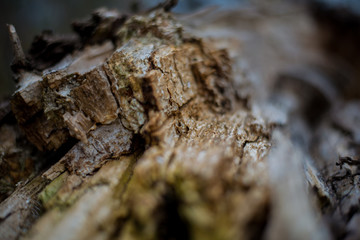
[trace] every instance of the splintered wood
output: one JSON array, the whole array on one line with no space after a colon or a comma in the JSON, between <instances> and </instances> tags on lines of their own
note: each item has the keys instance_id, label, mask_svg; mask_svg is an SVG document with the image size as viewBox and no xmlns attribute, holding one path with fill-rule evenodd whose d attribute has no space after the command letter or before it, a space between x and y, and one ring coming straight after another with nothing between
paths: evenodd
<instances>
[{"instance_id":1,"label":"splintered wood","mask_svg":"<svg viewBox=\"0 0 360 240\"><path fill-rule=\"evenodd\" d=\"M177 2L169 0L150 11L128 17L117 12L104 9L97 10L90 18L73 24L76 34L61 36L46 32L36 38L26 58L14 27L8 26L16 57L12 65L18 87L11 101L0 103L0 204L0 239L159 239L359 239L359 201L360 161L359 101L347 98L348 88L341 88L348 70L324 53L318 41L320 34L306 9L300 5L280 3L228 11L208 10L191 15L173 15L167 11ZM351 87L358 84L358 78L349 79Z\"/></svg>"},{"instance_id":2,"label":"splintered wood","mask_svg":"<svg viewBox=\"0 0 360 240\"><path fill-rule=\"evenodd\" d=\"M265 157L270 146L268 128L237 101L233 85L230 59L226 50L213 48L198 38L186 35L181 25L172 18L171 14L158 10L148 14L130 17L116 33L115 45L109 41L104 41L97 45L89 45L65 58L55 66L41 72L22 72L19 81L19 86L12 101L13 113L30 141L41 151L58 149L72 137L80 140L62 159L43 174L43 178L50 183L39 196L46 211L27 237L34 239L48 239L67 238L85 239L91 234L87 231L68 230L69 224L75 224L77 229L91 229L92 237L98 236L153 239L164 238L232 239L256 237L259 229L250 225L256 221L260 229L265 222L269 201ZM101 209L105 212L102 221L91 221L83 217ZM109 163L120 170L117 175L104 172ZM76 209L84 204L97 206L84 210ZM86 203L89 194L94 196L93 203ZM52 231L45 231L46 226L51 226ZM115 158L119 163L107 162ZM101 232L95 231L99 227L104 228ZM73 216L74 211L80 215Z\"/></svg>"}]
</instances>

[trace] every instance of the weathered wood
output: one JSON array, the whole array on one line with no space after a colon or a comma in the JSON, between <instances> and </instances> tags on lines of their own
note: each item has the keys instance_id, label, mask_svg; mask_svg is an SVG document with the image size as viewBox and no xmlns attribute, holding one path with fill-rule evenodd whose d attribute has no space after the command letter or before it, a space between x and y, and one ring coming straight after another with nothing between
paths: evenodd
<instances>
[{"instance_id":1,"label":"weathered wood","mask_svg":"<svg viewBox=\"0 0 360 240\"><path fill-rule=\"evenodd\" d=\"M356 107L358 102L347 100L329 80L330 69L309 66L309 62L326 65L331 64L314 40L318 34L305 8L290 4L285 6L289 13L281 16L277 7L268 9L241 10L223 13L219 12L175 18L168 10L177 1L169 1L151 11L126 18L115 11L99 10L89 20L74 24L75 30L80 34L77 51L68 50L62 59L53 62L45 69L18 68L19 86L12 100L12 111L29 141L42 151L60 149L74 138L78 141L63 153L61 159L16 189L6 200L0 203L0 236L12 239L95 239L306 239L356 238L359 234L356 225L359 221L358 158L338 158L338 153L342 156L357 156L359 147ZM6 146L14 142L13 138L0 140L6 147L0 149L5 155L9 154ZM41 56L52 56L50 51Z\"/></svg>"}]
</instances>

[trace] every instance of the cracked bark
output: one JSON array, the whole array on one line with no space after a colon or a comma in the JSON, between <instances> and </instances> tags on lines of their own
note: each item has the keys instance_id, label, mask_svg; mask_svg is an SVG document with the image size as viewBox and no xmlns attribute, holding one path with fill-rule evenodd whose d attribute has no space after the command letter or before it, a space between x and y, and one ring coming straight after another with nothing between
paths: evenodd
<instances>
[{"instance_id":1,"label":"cracked bark","mask_svg":"<svg viewBox=\"0 0 360 240\"><path fill-rule=\"evenodd\" d=\"M358 150L358 130L354 124L357 115L352 110L357 103L348 101L328 82L324 81L326 70L308 66L309 62L328 63L319 46L302 42L300 36L316 39L318 32L309 22L310 14L304 7L289 5L287 20L281 22L275 6L264 12L261 7L252 9L266 17L250 17L242 10L175 17L167 10L176 1L169 1L152 11L128 17L105 9L98 10L88 20L73 24L78 36L59 37L46 33L37 38L27 59L19 52L12 67L18 80L18 87L11 101L12 113L8 109L8 103L1 104L1 131L5 133L1 139L2 199L0 206L0 237L6 239L277 239L283 238L302 239L357 238L359 162L354 158L346 157L338 159L338 155L356 155ZM21 48L16 33L11 28L16 50ZM271 61L263 62L253 52L261 53ZM334 113L340 109L349 117L340 118ZM279 31L267 31L271 29L287 29L289 34L281 35ZM289 50L289 46L297 53L295 58ZM229 26L229 17L237 27ZM19 180L25 181L15 186Z\"/></svg>"}]
</instances>

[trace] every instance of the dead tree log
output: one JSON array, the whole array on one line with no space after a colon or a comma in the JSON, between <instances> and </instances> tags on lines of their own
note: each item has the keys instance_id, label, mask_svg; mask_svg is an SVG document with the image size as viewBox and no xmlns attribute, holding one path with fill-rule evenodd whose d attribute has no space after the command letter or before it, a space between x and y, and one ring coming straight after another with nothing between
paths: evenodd
<instances>
[{"instance_id":1,"label":"dead tree log","mask_svg":"<svg viewBox=\"0 0 360 240\"><path fill-rule=\"evenodd\" d=\"M5 102L1 119L1 133L2 199L0 206L0 239L281 239L325 239L360 236L355 226L358 221L358 160L350 158L341 158L336 167L338 155L326 148L339 148L339 140L344 155L357 155L358 128L354 127L354 111L348 110L351 117L338 119L334 113L343 105L343 110L357 104L343 99L335 87L323 79L329 72L307 65L311 62L330 64L319 47L295 37L301 35L314 40L317 36L316 27L308 22L311 17L303 6L288 5L289 12L296 10L296 14L285 15L286 21L279 21L276 7L263 12L265 19L241 10L232 12L209 14L205 12L183 18L174 16L167 11L174 3L170 1L149 12L132 16L121 15L117 11L99 10L88 20L73 24L78 35L60 36L44 33L35 40L29 57L25 58L14 27L9 27L15 46L16 58L12 67L19 85L11 100L12 112ZM268 30L285 28L290 34L282 35ZM338 229L330 228L336 219ZM229 17L237 26L229 26ZM344 129L351 131L354 135L346 135ZM298 52L288 52L289 47ZM19 180L25 181L14 187ZM266 59L265 63L257 54Z\"/></svg>"}]
</instances>

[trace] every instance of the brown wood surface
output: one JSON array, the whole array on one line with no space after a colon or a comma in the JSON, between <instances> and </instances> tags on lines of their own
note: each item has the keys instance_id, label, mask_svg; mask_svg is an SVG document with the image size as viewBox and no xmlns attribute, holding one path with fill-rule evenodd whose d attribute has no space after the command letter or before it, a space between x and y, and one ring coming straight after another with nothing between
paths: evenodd
<instances>
[{"instance_id":1,"label":"brown wood surface","mask_svg":"<svg viewBox=\"0 0 360 240\"><path fill-rule=\"evenodd\" d=\"M359 208L359 100L347 98L336 85L342 80L333 72L342 70L333 59L327 57L319 39L320 34L307 8L293 4L263 8L259 6L225 12L209 9L192 15L176 16L168 12L172 1L151 11L127 17L116 12L103 9L96 11L88 21L75 23L74 27L79 36L59 37L44 35L35 40L30 56L25 59L15 30L11 28L16 59L13 64L14 75L18 82L18 87L11 100L12 112L7 101L1 104L0 135L1 168L0 239L266 239L357 239L360 235L358 227L360 219ZM56 51L45 47L58 42ZM41 50L39 41L46 45Z\"/></svg>"}]
</instances>

